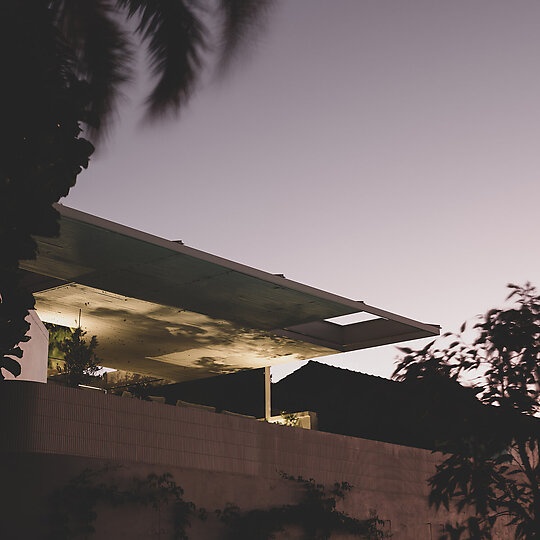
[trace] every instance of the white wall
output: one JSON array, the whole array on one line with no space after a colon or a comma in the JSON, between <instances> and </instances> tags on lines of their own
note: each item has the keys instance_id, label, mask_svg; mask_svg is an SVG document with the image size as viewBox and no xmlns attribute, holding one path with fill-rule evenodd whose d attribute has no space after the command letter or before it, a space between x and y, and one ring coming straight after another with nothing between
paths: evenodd
<instances>
[{"instance_id":1,"label":"white wall","mask_svg":"<svg viewBox=\"0 0 540 540\"><path fill-rule=\"evenodd\" d=\"M30 341L19 344L23 352L23 357L19 361L21 365L21 374L15 378L11 373L4 369L1 370L6 380L12 379L47 383L47 369L48 353L49 335L48 331L39 318L35 311L32 309L26 319L30 324L30 331L26 334L31 336Z\"/></svg>"}]
</instances>

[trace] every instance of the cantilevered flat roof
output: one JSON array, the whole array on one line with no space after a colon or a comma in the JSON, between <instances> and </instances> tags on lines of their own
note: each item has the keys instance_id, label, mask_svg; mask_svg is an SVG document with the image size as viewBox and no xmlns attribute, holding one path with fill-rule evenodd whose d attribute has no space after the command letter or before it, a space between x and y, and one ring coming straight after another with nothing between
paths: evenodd
<instances>
[{"instance_id":1,"label":"cantilevered flat roof","mask_svg":"<svg viewBox=\"0 0 540 540\"><path fill-rule=\"evenodd\" d=\"M260 367L437 335L440 327L423 323L265 272L57 204L60 215L60 236L54 239L37 237L39 252L37 259L22 264L29 285L35 293L37 311L43 321L74 327L78 324L91 335L96 335L99 343L98 354L105 366L178 380L183 380ZM372 319L344 326L326 320L361 312L371 315Z\"/></svg>"}]
</instances>

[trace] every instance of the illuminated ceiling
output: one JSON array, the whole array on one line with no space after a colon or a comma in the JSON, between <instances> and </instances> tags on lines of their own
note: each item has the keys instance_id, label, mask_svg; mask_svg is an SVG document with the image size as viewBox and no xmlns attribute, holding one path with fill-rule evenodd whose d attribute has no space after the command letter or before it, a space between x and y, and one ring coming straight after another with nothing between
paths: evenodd
<instances>
[{"instance_id":1,"label":"illuminated ceiling","mask_svg":"<svg viewBox=\"0 0 540 540\"><path fill-rule=\"evenodd\" d=\"M312 358L339 352L437 335L440 327L422 323L264 272L59 205L61 216L59 238L37 238L39 254L36 260L24 262L27 282L35 293L37 310L42 320L70 326L80 325L91 335L96 335L99 342L98 354L105 366L177 380L182 380ZM344 325L324 320L360 312L371 314L373 320Z\"/></svg>"}]
</instances>

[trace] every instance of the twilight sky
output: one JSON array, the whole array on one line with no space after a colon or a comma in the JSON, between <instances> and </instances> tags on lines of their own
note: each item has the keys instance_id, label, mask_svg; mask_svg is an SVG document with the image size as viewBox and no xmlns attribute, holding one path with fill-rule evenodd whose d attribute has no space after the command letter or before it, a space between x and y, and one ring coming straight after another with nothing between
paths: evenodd
<instances>
[{"instance_id":1,"label":"twilight sky","mask_svg":"<svg viewBox=\"0 0 540 540\"><path fill-rule=\"evenodd\" d=\"M63 204L166 238L183 240L187 245L429 323L441 324L443 331L456 331L462 322L504 301L507 282L540 284L540 2L533 0L281 0L274 8L261 40L224 80L208 79L177 121L172 119L150 126L141 125L142 103L148 84L143 78L131 86L109 139ZM397 354L393 346L328 357L327 363L389 377ZM273 369L275 380L299 365Z\"/></svg>"}]
</instances>

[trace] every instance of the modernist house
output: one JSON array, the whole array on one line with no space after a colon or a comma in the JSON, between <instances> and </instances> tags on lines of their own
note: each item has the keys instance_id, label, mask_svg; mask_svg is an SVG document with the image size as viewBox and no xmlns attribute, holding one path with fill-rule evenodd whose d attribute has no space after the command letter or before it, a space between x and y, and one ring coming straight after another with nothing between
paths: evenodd
<instances>
[{"instance_id":1,"label":"modernist house","mask_svg":"<svg viewBox=\"0 0 540 540\"><path fill-rule=\"evenodd\" d=\"M44 321L71 327L79 325L99 340L99 355L106 367L184 383L258 368L265 375L260 398L266 420L271 419L270 365L439 335L439 328L274 275L59 205L61 232L57 239L38 238L39 257L24 264L27 283L35 293L37 314ZM426 480L438 459L427 450L390 443L272 424L233 414L220 414L199 406L178 406L123 398L93 391L32 382L15 381L5 383L0 391L5 434L0 443L5 488L13 494L2 508L9 513L0 521L2 538L41 538L47 519L47 501L53 491L86 468L98 468L106 464L121 464L128 475L171 473L184 488L186 497L207 508L222 508L228 502L243 508L262 508L293 500L297 491L280 480L280 471L330 484L346 481L355 486L345 504L345 511L358 518L376 510L396 539L435 538L436 527L447 520L428 508ZM120 530L131 538L170 537L163 522L155 529L155 513L136 512L147 520L119 524L112 509L103 509L106 517L99 520L95 538L123 537ZM363 321L340 325L339 316L362 313ZM219 538L219 527L213 532L194 532L192 538Z\"/></svg>"},{"instance_id":2,"label":"modernist house","mask_svg":"<svg viewBox=\"0 0 540 540\"><path fill-rule=\"evenodd\" d=\"M183 381L323 356L331 354L437 335L440 330L437 326L421 323L358 301L351 300L208 254L173 241L166 240L59 205L61 216L60 237L52 239L38 239L39 254L37 260L24 263L26 281L36 297L36 309L41 320L70 327L79 326L99 339L99 355L107 367L179 381ZM355 313L364 313L366 321L341 326L331 319Z\"/></svg>"}]
</instances>

